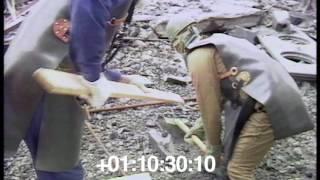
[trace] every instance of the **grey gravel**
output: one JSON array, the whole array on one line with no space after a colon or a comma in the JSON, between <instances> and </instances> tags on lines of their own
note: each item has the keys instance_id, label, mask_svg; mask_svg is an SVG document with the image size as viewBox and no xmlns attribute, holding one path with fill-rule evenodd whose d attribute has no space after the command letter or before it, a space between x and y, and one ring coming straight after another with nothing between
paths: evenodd
<instances>
[{"instance_id":1,"label":"grey gravel","mask_svg":"<svg viewBox=\"0 0 320 180\"><path fill-rule=\"evenodd\" d=\"M157 151L149 146L148 135L149 126L155 128L156 122L164 120L160 117L168 117L185 118L190 120L189 125L193 124L200 114L197 108L191 108L187 106L165 105L157 106L142 107L117 111L97 113L90 121L94 126L95 131L110 153L119 157L127 155L129 160L136 160L142 156L148 157L152 155L160 157ZM120 69L122 73L129 74L137 74L144 75L154 82L152 88L176 93L184 97L194 97L195 93L194 89L190 83L185 86L170 84L164 81L164 75L167 74L183 77L188 74L181 58L172 48L170 44L164 41L134 41L128 43L128 45L122 48L109 65L109 68ZM316 179L316 135L317 129L315 129L298 135L277 141L257 169L256 174L256 179L263 180L309 179ZM102 158L106 160L107 156L86 127L84 128L82 140L81 153L82 164L86 170L86 179L91 180L97 180L119 176L119 173L101 172L96 166ZM174 14L179 12L186 8L202 8L204 12L209 11L207 6L214 5L215 1L195 0L183 0L179 1L165 0L159 1L151 0L146 2L146 7L142 10L137 10L136 15L151 15L157 17L166 14ZM30 154L25 144L21 143L18 152L13 158L5 159L4 164L4 179L11 180L36 180L36 175L32 165ZM301 94L314 124L316 125L316 100L317 92L315 83L305 82L298 82ZM204 172L198 172L170 173L157 171L159 172L150 172L154 180L179 180L188 179L210 180L213 179L212 175ZM131 27L131 35L137 37L145 38L153 34L149 26L148 22L134 22ZM181 142L175 145L179 155L185 155L189 160L200 155L200 151L194 146ZM293 9L299 5L298 0L285 1L263 0L260 5L264 7L271 7L269 5L281 2L280 5L284 5L288 2L288 7ZM133 104L140 102L133 100L127 100L109 99L110 105ZM130 172L127 174L132 174L142 172L138 167L136 172ZM258 3L261 1L248 0L249 4L253 2Z\"/></svg>"}]
</instances>

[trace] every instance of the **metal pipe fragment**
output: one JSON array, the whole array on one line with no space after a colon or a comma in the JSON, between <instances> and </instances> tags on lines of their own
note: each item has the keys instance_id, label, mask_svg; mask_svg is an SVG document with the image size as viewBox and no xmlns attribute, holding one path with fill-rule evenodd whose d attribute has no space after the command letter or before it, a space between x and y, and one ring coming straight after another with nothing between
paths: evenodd
<instances>
[{"instance_id":1,"label":"metal pipe fragment","mask_svg":"<svg viewBox=\"0 0 320 180\"><path fill-rule=\"evenodd\" d=\"M131 108L143 107L145 106L158 105L169 104L167 105L171 104L171 102L155 101L153 102L151 102L139 104L130 105L118 106L106 108L102 108L90 109L89 110L90 113L107 112L107 111L120 110ZM185 103L187 101L193 101L197 99L194 97L191 98L184 98Z\"/></svg>"}]
</instances>

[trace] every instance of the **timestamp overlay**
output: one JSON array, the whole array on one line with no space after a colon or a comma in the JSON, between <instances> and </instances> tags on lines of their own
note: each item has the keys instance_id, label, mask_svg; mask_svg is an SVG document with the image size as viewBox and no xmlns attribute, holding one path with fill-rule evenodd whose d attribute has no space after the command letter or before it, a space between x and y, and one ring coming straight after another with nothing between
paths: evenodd
<instances>
[{"instance_id":1,"label":"timestamp overlay","mask_svg":"<svg viewBox=\"0 0 320 180\"><path fill-rule=\"evenodd\" d=\"M174 172L186 172L199 171L214 172L216 165L215 158L209 155L204 157L199 156L195 158L189 159L184 156L168 156L164 159L160 159L156 156L150 155L152 156L142 156L137 159L130 159L126 156L119 157L117 156L111 156L105 159L101 159L96 166L99 171L106 172L115 172L121 169L126 172L130 171L131 172L137 172L135 171L144 172L156 172L156 171L173 173Z\"/></svg>"}]
</instances>

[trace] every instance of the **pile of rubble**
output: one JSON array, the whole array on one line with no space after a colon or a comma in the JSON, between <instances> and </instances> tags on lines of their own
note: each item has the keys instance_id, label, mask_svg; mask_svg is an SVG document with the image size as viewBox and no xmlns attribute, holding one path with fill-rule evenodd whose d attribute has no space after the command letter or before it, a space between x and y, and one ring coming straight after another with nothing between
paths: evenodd
<instances>
[{"instance_id":1,"label":"pile of rubble","mask_svg":"<svg viewBox=\"0 0 320 180\"><path fill-rule=\"evenodd\" d=\"M314 1L307 3L307 7L303 6L299 9L295 11L288 11L283 9L279 4L267 6L257 2L249 1L214 1L214 3L210 3L202 8L193 9L186 7L178 13L187 13L192 15L198 21L197 26L201 31L202 34L211 34L215 32L225 32L233 36L246 39L262 48L275 59L281 62L284 66L295 79L302 80L307 80L311 81L316 79L316 56L315 15L305 12L311 8L315 8ZM157 35L166 38L165 27L172 14L167 14L166 16L159 18L155 21L151 22L153 28ZM306 28L307 24L310 27ZM314 13L317 11L311 11Z\"/></svg>"},{"instance_id":2,"label":"pile of rubble","mask_svg":"<svg viewBox=\"0 0 320 180\"><path fill-rule=\"evenodd\" d=\"M3 14L4 14L4 42L5 50L7 49L10 43L13 39L19 26L23 21L30 11L32 6L38 2L38 0L5 0L4 6L5 4L5 6Z\"/></svg>"},{"instance_id":3,"label":"pile of rubble","mask_svg":"<svg viewBox=\"0 0 320 180\"><path fill-rule=\"evenodd\" d=\"M146 2L144 9L136 12L122 45L112 61L108 64L110 68L117 69L126 74L139 74L147 77L153 81L152 88L176 93L189 100L183 105L173 105L159 104L151 106L128 108L114 108L125 105L134 105L141 102L125 99L109 99L104 110L93 112L93 118L88 121L93 125L93 130L110 153L119 157L126 155L132 160L136 160L143 155L147 157L153 155L160 157L173 152L191 159L201 154L198 148L184 142L182 133L173 127L166 126L163 122L168 118L178 118L187 119L186 124L190 127L200 116L197 104L194 99L195 93L182 57L175 52L166 38L165 27L168 20L173 15L181 12L192 13L199 23L197 25L201 30L204 36L217 32L224 32L237 37L245 38L266 52L276 60L280 61L289 72L296 79L305 103L315 125L316 123L316 85L314 81L316 74L316 20L315 16L316 8L314 0L309 0L301 2L297 0L251 0L231 1L214 0L210 1L202 0L183 0L179 1L167 0L157 1L151 0ZM277 141L256 172L256 179L316 179L316 129L296 136ZM107 158L103 149L92 135L89 129L85 128L82 143L81 156L87 179L105 179L120 175L118 173L102 172L96 166L101 160ZM10 159L6 159L4 165L5 179L35 179L35 173L32 167L29 152L23 142L16 156ZM192 179L211 180L213 176L209 173L196 171L180 173L157 172L151 172L152 178L156 180ZM141 169L137 168L137 172L129 172L129 174L139 173ZM7 35L13 31L9 30Z\"/></svg>"}]
</instances>

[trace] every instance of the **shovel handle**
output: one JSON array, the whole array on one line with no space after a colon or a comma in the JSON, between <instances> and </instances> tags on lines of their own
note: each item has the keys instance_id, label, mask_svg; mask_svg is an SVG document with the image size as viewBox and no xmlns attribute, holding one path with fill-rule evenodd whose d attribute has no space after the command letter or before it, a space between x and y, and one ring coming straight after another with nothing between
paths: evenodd
<instances>
[{"instance_id":1,"label":"shovel handle","mask_svg":"<svg viewBox=\"0 0 320 180\"><path fill-rule=\"evenodd\" d=\"M194 144L195 143L200 149L200 150L206 154L207 152L207 148L206 146L197 136L193 135L192 134L191 138ZM187 126L181 121L176 119L175 122L175 123L180 129L186 133L188 133L190 130L191 129Z\"/></svg>"},{"instance_id":2,"label":"shovel handle","mask_svg":"<svg viewBox=\"0 0 320 180\"><path fill-rule=\"evenodd\" d=\"M193 135L191 137L193 142L200 148L200 150L206 154L207 154L207 147L206 146L197 136Z\"/></svg>"}]
</instances>

